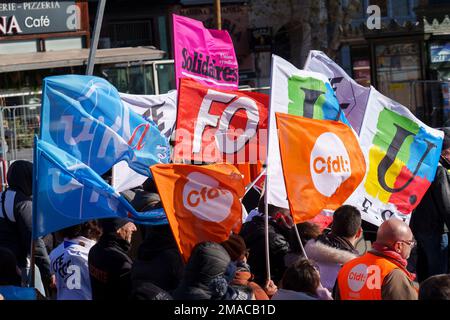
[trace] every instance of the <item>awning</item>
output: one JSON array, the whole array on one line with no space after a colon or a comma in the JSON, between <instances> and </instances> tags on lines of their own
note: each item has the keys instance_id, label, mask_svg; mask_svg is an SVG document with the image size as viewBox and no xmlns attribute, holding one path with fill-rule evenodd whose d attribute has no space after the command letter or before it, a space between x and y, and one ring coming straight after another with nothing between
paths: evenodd
<instances>
[{"instance_id":1,"label":"awning","mask_svg":"<svg viewBox=\"0 0 450 320\"><path fill-rule=\"evenodd\" d=\"M0 55L0 72L8 72L65 67L86 65L88 60L89 49L71 49L73 50L55 51L4 55ZM105 64L155 60L163 58L165 52L151 47L126 47L122 48L102 49L97 49L96 53L95 64Z\"/></svg>"}]
</instances>

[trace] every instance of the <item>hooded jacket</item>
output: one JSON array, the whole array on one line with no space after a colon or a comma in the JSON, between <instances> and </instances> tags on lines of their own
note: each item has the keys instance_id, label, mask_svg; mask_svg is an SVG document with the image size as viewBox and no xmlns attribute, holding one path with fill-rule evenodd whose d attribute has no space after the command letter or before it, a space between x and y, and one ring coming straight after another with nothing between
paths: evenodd
<instances>
[{"instance_id":1,"label":"hooded jacket","mask_svg":"<svg viewBox=\"0 0 450 320\"><path fill-rule=\"evenodd\" d=\"M0 246L10 249L16 257L18 266L24 269L27 265L27 258L31 252L32 224L32 163L27 161L19 160L12 163L7 174L8 188L0 194ZM35 242L35 260L45 284L49 280L51 275L50 268L50 260L42 238L38 238Z\"/></svg>"},{"instance_id":2,"label":"hooded jacket","mask_svg":"<svg viewBox=\"0 0 450 320\"><path fill-rule=\"evenodd\" d=\"M254 281L262 287L265 285L266 278L265 247L265 224L264 217L259 216L255 216L252 220L243 224L240 234L244 240L250 253L247 263L250 265L252 272L255 276ZM284 260L285 255L289 252L290 248L288 233L289 232L284 230L273 221L269 220L269 240L270 262L271 276L273 281L277 284L281 279L286 268Z\"/></svg>"},{"instance_id":3,"label":"hooded jacket","mask_svg":"<svg viewBox=\"0 0 450 320\"><path fill-rule=\"evenodd\" d=\"M412 214L410 223L410 227L416 238L420 236L438 235L442 234L450 229L450 173L447 168L444 167L445 163L442 162L438 165L435 178L417 207Z\"/></svg>"},{"instance_id":4,"label":"hooded jacket","mask_svg":"<svg viewBox=\"0 0 450 320\"><path fill-rule=\"evenodd\" d=\"M343 264L358 257L358 253L350 243L344 243L345 239L340 238L341 241L329 241L329 236L322 235L316 240L311 240L306 243L305 250L308 257L316 262L320 270L320 279L323 287L331 291L333 290L339 271ZM336 239L340 237L332 237Z\"/></svg>"},{"instance_id":5,"label":"hooded jacket","mask_svg":"<svg viewBox=\"0 0 450 320\"><path fill-rule=\"evenodd\" d=\"M93 246L89 252L88 261L93 300L126 300L130 299L132 286L131 285L131 272L132 262L131 258L127 255L130 245L126 240L122 239L116 234L111 231L102 235L97 243Z\"/></svg>"},{"instance_id":6,"label":"hooded jacket","mask_svg":"<svg viewBox=\"0 0 450 320\"><path fill-rule=\"evenodd\" d=\"M168 292L175 290L182 278L183 274L184 264L171 231L169 225L161 225L163 226L146 227L146 239L143 241L138 250L138 256L133 265L131 276L134 287L140 286L142 283L149 282Z\"/></svg>"},{"instance_id":7,"label":"hooded jacket","mask_svg":"<svg viewBox=\"0 0 450 320\"><path fill-rule=\"evenodd\" d=\"M288 290L280 288L277 291L274 295L271 300L319 300L318 298L314 297L311 296L303 292L299 292L291 290Z\"/></svg>"},{"instance_id":8,"label":"hooded jacket","mask_svg":"<svg viewBox=\"0 0 450 320\"><path fill-rule=\"evenodd\" d=\"M174 300L210 300L213 296L210 286L212 280L224 275L231 260L227 252L220 244L212 242L201 242L193 250L185 269L183 278L177 288L173 293Z\"/></svg>"}]
</instances>

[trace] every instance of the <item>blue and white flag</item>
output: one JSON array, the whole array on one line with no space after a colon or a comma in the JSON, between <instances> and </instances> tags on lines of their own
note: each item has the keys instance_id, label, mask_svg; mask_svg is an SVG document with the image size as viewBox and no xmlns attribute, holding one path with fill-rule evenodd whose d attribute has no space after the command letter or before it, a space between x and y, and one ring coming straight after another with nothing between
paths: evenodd
<instances>
[{"instance_id":1,"label":"blue and white flag","mask_svg":"<svg viewBox=\"0 0 450 320\"><path fill-rule=\"evenodd\" d=\"M56 146L65 151L88 166L98 174L102 174L109 170L114 164L123 160L127 162L130 168L143 175L150 175L149 166L159 163L167 163L170 158L170 150L167 138L159 131L155 123L136 113L123 103L116 88L104 79L92 76L70 75L48 77L44 79L41 127L41 139Z\"/></svg>"},{"instance_id":2,"label":"blue and white flag","mask_svg":"<svg viewBox=\"0 0 450 320\"><path fill-rule=\"evenodd\" d=\"M137 212L123 196L118 193L109 185L94 171L84 163L57 147L41 140L35 139L34 178L34 194L33 198L34 216L33 237L36 238L58 230L90 220L111 217L129 218L137 223L153 225L167 224L167 220L163 209L158 209L147 212Z\"/></svg>"}]
</instances>

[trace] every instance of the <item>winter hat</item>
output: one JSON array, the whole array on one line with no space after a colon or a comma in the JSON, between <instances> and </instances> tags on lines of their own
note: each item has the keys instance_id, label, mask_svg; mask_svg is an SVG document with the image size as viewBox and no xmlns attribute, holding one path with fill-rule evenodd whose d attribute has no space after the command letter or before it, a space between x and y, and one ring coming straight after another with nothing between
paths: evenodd
<instances>
[{"instance_id":1,"label":"winter hat","mask_svg":"<svg viewBox=\"0 0 450 320\"><path fill-rule=\"evenodd\" d=\"M246 245L242 237L238 235L234 234L231 234L229 238L220 244L225 248L225 249L228 253L231 259L231 261L235 261L239 259L240 256L246 252Z\"/></svg>"},{"instance_id":2,"label":"winter hat","mask_svg":"<svg viewBox=\"0 0 450 320\"><path fill-rule=\"evenodd\" d=\"M124 218L105 218L107 219L103 219L99 220L99 224L103 231L103 233L114 233L119 229L129 222L131 221L131 220Z\"/></svg>"},{"instance_id":3,"label":"winter hat","mask_svg":"<svg viewBox=\"0 0 450 320\"><path fill-rule=\"evenodd\" d=\"M211 293L211 300L251 300L252 296L252 292L250 288L241 287L241 288L234 287L229 285L226 279L222 275L217 277L213 278L209 284L209 289Z\"/></svg>"}]
</instances>

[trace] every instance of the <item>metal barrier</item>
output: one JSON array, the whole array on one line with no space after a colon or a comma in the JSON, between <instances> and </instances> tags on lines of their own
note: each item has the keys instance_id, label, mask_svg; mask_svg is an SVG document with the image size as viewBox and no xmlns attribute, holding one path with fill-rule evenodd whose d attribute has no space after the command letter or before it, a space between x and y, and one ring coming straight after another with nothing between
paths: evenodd
<instances>
[{"instance_id":1,"label":"metal barrier","mask_svg":"<svg viewBox=\"0 0 450 320\"><path fill-rule=\"evenodd\" d=\"M395 90L391 90L391 92L385 92L384 94L401 103L408 107L417 117L431 127L437 127L450 126L450 81L428 80L416 80L412 81L403 81L391 82L391 86L395 89L397 85L402 87L399 91L400 98L396 96Z\"/></svg>"},{"instance_id":2,"label":"metal barrier","mask_svg":"<svg viewBox=\"0 0 450 320\"><path fill-rule=\"evenodd\" d=\"M29 104L27 105L11 106L1 107L1 114L0 119L2 124L1 137L2 156L3 160L9 161L21 159L32 161L33 135L39 131L40 117L40 104Z\"/></svg>"}]
</instances>

